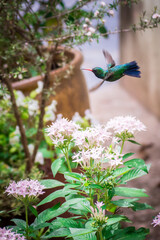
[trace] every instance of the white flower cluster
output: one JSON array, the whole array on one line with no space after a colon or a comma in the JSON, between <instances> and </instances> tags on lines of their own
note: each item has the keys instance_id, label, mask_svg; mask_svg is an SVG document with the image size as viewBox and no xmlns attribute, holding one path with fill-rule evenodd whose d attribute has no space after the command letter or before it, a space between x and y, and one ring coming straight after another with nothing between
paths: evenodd
<instances>
[{"instance_id":1,"label":"white flower cluster","mask_svg":"<svg viewBox=\"0 0 160 240\"><path fill-rule=\"evenodd\" d=\"M116 117L110 120L105 126L101 125L97 125L89 127L84 130L81 129L78 124L75 123L64 118L57 119L57 121L50 126L47 130L48 134L52 140L55 145L61 144L61 147L67 141L74 141L75 145L79 147L79 152L72 157L74 162L80 163L82 167L87 167L91 166L96 168L97 167L104 168L106 163L112 168L115 168L122 164L123 156L121 153L121 147L120 142L121 138L121 134L126 135L125 141L134 136L135 132L147 130L146 129L145 125L134 117L128 116L124 117ZM118 137L115 137L118 132ZM131 133L131 136L127 135Z\"/></svg>"},{"instance_id":2,"label":"white flower cluster","mask_svg":"<svg viewBox=\"0 0 160 240\"><path fill-rule=\"evenodd\" d=\"M53 142L54 145L62 145L67 141L72 140L73 136L72 138L73 133L79 129L81 127L72 121L68 121L70 120L63 118L59 118L61 119L57 119L51 126L46 129L46 131L50 137Z\"/></svg>"},{"instance_id":3,"label":"white flower cluster","mask_svg":"<svg viewBox=\"0 0 160 240\"><path fill-rule=\"evenodd\" d=\"M123 117L124 116L119 116L110 120L107 124L107 129L109 129L113 130L115 134L121 134L125 132L126 132L130 133L134 135L136 132L141 131L145 131L146 129L145 125L140 121L136 119L137 118L131 116L127 116Z\"/></svg>"},{"instance_id":4,"label":"white flower cluster","mask_svg":"<svg viewBox=\"0 0 160 240\"><path fill-rule=\"evenodd\" d=\"M45 112L44 121L46 122L50 121L54 121L56 118L56 114L55 116L57 101L56 100L52 100L51 104L49 105L45 108Z\"/></svg>"}]
</instances>

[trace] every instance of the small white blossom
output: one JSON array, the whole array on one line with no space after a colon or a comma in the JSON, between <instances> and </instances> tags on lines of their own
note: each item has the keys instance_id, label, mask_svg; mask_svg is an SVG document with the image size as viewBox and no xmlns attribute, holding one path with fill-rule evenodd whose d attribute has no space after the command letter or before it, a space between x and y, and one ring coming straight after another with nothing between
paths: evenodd
<instances>
[{"instance_id":1,"label":"small white blossom","mask_svg":"<svg viewBox=\"0 0 160 240\"><path fill-rule=\"evenodd\" d=\"M85 29L89 27L88 26L87 24L83 24L83 28Z\"/></svg>"},{"instance_id":2,"label":"small white blossom","mask_svg":"<svg viewBox=\"0 0 160 240\"><path fill-rule=\"evenodd\" d=\"M39 109L39 105L38 100L30 99L27 103L28 107L28 111L30 116L32 116L37 113Z\"/></svg>"},{"instance_id":3,"label":"small white blossom","mask_svg":"<svg viewBox=\"0 0 160 240\"><path fill-rule=\"evenodd\" d=\"M114 11L113 10L109 10L108 13L110 16L114 16Z\"/></svg>"},{"instance_id":4,"label":"small white blossom","mask_svg":"<svg viewBox=\"0 0 160 240\"><path fill-rule=\"evenodd\" d=\"M17 125L15 131L10 134L9 141L10 145L12 145L12 146L16 144L17 143L19 143L20 137L20 133L19 128Z\"/></svg>"},{"instance_id":5,"label":"small white blossom","mask_svg":"<svg viewBox=\"0 0 160 240\"><path fill-rule=\"evenodd\" d=\"M99 11L97 9L94 14L95 18L96 17L99 15Z\"/></svg>"},{"instance_id":6,"label":"small white blossom","mask_svg":"<svg viewBox=\"0 0 160 240\"><path fill-rule=\"evenodd\" d=\"M157 19L160 18L160 14L156 13L155 12L152 16L153 19Z\"/></svg>"},{"instance_id":7,"label":"small white blossom","mask_svg":"<svg viewBox=\"0 0 160 240\"><path fill-rule=\"evenodd\" d=\"M37 82L38 88L35 90L37 94L40 94L42 92L43 86L43 82L41 81L39 81Z\"/></svg>"},{"instance_id":8,"label":"small white blossom","mask_svg":"<svg viewBox=\"0 0 160 240\"><path fill-rule=\"evenodd\" d=\"M36 162L42 165L44 164L44 158L42 153L38 151L35 158L35 162Z\"/></svg>"},{"instance_id":9,"label":"small white blossom","mask_svg":"<svg viewBox=\"0 0 160 240\"><path fill-rule=\"evenodd\" d=\"M25 104L24 100L25 98L25 97L23 93L22 92L22 91L17 90L16 93L16 103L18 107L26 105Z\"/></svg>"},{"instance_id":10,"label":"small white blossom","mask_svg":"<svg viewBox=\"0 0 160 240\"><path fill-rule=\"evenodd\" d=\"M106 5L106 3L102 1L101 0L100 5L103 7L107 6Z\"/></svg>"},{"instance_id":11,"label":"small white blossom","mask_svg":"<svg viewBox=\"0 0 160 240\"><path fill-rule=\"evenodd\" d=\"M91 24L91 22L89 18L85 18L85 22L88 24Z\"/></svg>"},{"instance_id":12,"label":"small white blossom","mask_svg":"<svg viewBox=\"0 0 160 240\"><path fill-rule=\"evenodd\" d=\"M43 155L42 153L38 151L35 158L35 162L40 163L42 166L44 164L44 160ZM29 144L28 147L30 153L32 156L34 149L34 145L33 144Z\"/></svg>"},{"instance_id":13,"label":"small white blossom","mask_svg":"<svg viewBox=\"0 0 160 240\"><path fill-rule=\"evenodd\" d=\"M45 117L44 118L46 122L49 121L54 121L56 118L56 114L55 116L57 101L55 100L53 100L52 103L45 108Z\"/></svg>"}]
</instances>

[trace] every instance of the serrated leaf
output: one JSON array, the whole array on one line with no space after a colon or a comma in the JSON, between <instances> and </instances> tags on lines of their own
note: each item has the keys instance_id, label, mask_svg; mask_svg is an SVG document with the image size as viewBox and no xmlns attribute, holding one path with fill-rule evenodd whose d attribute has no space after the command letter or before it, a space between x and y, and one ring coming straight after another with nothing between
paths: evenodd
<instances>
[{"instance_id":1,"label":"serrated leaf","mask_svg":"<svg viewBox=\"0 0 160 240\"><path fill-rule=\"evenodd\" d=\"M133 207L131 207L134 211L143 210L149 209L153 209L154 208L146 203L144 203L134 202L133 205Z\"/></svg>"},{"instance_id":2,"label":"serrated leaf","mask_svg":"<svg viewBox=\"0 0 160 240\"><path fill-rule=\"evenodd\" d=\"M115 192L115 196L131 197L147 197L149 196L145 193L145 189L130 188L124 187L116 187L114 188Z\"/></svg>"},{"instance_id":3,"label":"serrated leaf","mask_svg":"<svg viewBox=\"0 0 160 240\"><path fill-rule=\"evenodd\" d=\"M120 183L123 184L129 181L142 176L146 174L146 172L140 169L131 169L131 170L124 174L120 179Z\"/></svg>"},{"instance_id":4,"label":"serrated leaf","mask_svg":"<svg viewBox=\"0 0 160 240\"><path fill-rule=\"evenodd\" d=\"M52 163L51 168L54 178L55 177L58 171L61 167L65 160L61 158L57 159Z\"/></svg>"},{"instance_id":5,"label":"serrated leaf","mask_svg":"<svg viewBox=\"0 0 160 240\"><path fill-rule=\"evenodd\" d=\"M38 181L44 186L45 186L45 189L56 188L54 187L64 186L65 184L57 180L49 179L46 179Z\"/></svg>"},{"instance_id":6,"label":"serrated leaf","mask_svg":"<svg viewBox=\"0 0 160 240\"><path fill-rule=\"evenodd\" d=\"M137 198L133 198L135 199L121 199L113 201L110 201L117 206L122 207L133 207L134 206L133 203L134 202L140 199Z\"/></svg>"},{"instance_id":7,"label":"serrated leaf","mask_svg":"<svg viewBox=\"0 0 160 240\"><path fill-rule=\"evenodd\" d=\"M143 159L135 158L137 159L133 159L125 162L124 165L130 168L132 168L132 167L141 169L147 173L148 173L147 165L146 165L144 160Z\"/></svg>"}]
</instances>

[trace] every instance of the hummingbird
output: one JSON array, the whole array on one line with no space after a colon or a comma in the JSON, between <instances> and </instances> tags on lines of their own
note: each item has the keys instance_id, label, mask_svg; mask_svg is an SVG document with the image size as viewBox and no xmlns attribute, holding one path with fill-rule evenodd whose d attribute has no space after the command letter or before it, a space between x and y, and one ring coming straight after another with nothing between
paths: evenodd
<instances>
[{"instance_id":1,"label":"hummingbird","mask_svg":"<svg viewBox=\"0 0 160 240\"><path fill-rule=\"evenodd\" d=\"M94 73L97 78L103 79L101 83L91 89L90 91L93 91L100 87L105 81L112 82L119 80L119 79L125 75L126 75L139 78L142 76L140 76L141 72L139 70L140 67L138 66L136 61L131 61L131 62L119 65L116 65L115 62L109 52L105 50L103 50L103 53L105 58L107 62L107 68L106 70L101 68L102 67L95 67L91 69L81 69L91 71Z\"/></svg>"}]
</instances>

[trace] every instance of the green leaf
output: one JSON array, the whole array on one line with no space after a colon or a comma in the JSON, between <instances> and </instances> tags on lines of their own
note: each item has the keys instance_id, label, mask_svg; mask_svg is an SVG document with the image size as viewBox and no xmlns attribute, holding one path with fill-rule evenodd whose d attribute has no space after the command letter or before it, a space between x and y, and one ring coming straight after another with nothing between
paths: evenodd
<instances>
[{"instance_id":1,"label":"green leaf","mask_svg":"<svg viewBox=\"0 0 160 240\"><path fill-rule=\"evenodd\" d=\"M58 171L61 167L65 160L66 159L59 158L57 159L52 163L51 168L54 178L55 177Z\"/></svg>"},{"instance_id":2,"label":"green leaf","mask_svg":"<svg viewBox=\"0 0 160 240\"><path fill-rule=\"evenodd\" d=\"M114 215L113 217L113 214L111 218L110 216L107 220L106 226L108 226L116 223L121 221L125 221L130 222L130 220L126 217L122 215Z\"/></svg>"},{"instance_id":3,"label":"green leaf","mask_svg":"<svg viewBox=\"0 0 160 240\"><path fill-rule=\"evenodd\" d=\"M122 175L128 172L130 169L129 167L125 167L121 168L117 168L115 171L114 169L112 176L115 177Z\"/></svg>"},{"instance_id":4,"label":"green leaf","mask_svg":"<svg viewBox=\"0 0 160 240\"><path fill-rule=\"evenodd\" d=\"M142 159L136 158L138 159L133 159L125 162L124 165L130 168L134 167L135 168L141 169L147 173L148 173L147 165L146 165L144 160Z\"/></svg>"},{"instance_id":5,"label":"green leaf","mask_svg":"<svg viewBox=\"0 0 160 240\"><path fill-rule=\"evenodd\" d=\"M56 188L54 187L64 186L65 184L59 181L51 179L48 180L46 179L38 181L41 182L39 183L45 186L45 189Z\"/></svg>"},{"instance_id":6,"label":"green leaf","mask_svg":"<svg viewBox=\"0 0 160 240\"><path fill-rule=\"evenodd\" d=\"M65 205L64 207L63 203L61 207L59 207L60 205L60 203L57 204L51 208L47 209L40 213L36 219L35 220L35 224L38 224L45 223L45 222L50 220L62 214L68 210L69 208L69 206Z\"/></svg>"},{"instance_id":7,"label":"green leaf","mask_svg":"<svg viewBox=\"0 0 160 240\"><path fill-rule=\"evenodd\" d=\"M135 154L133 153L128 153L123 156L123 160L127 159L128 158L133 155Z\"/></svg>"},{"instance_id":8,"label":"green leaf","mask_svg":"<svg viewBox=\"0 0 160 240\"><path fill-rule=\"evenodd\" d=\"M134 239L139 240L144 240L146 235L150 234L149 233L149 229L141 228L137 230L136 231L134 227L126 227L128 228L120 229L116 230L113 234L112 238L110 239L115 240L136 240ZM111 238L105 238L108 240Z\"/></svg>"},{"instance_id":9,"label":"green leaf","mask_svg":"<svg viewBox=\"0 0 160 240\"><path fill-rule=\"evenodd\" d=\"M141 144L133 140L127 140L130 142L134 144L141 145Z\"/></svg>"},{"instance_id":10,"label":"green leaf","mask_svg":"<svg viewBox=\"0 0 160 240\"><path fill-rule=\"evenodd\" d=\"M115 196L131 197L147 197L149 196L145 193L145 189L130 188L124 187L117 187L113 188L115 189Z\"/></svg>"},{"instance_id":11,"label":"green leaf","mask_svg":"<svg viewBox=\"0 0 160 240\"><path fill-rule=\"evenodd\" d=\"M61 190L58 190L52 193L42 200L37 206L39 206L52 201L57 198L61 197L65 197L67 195L75 192L75 190L70 190L72 189L67 190L63 189L59 189Z\"/></svg>"},{"instance_id":12,"label":"green leaf","mask_svg":"<svg viewBox=\"0 0 160 240\"><path fill-rule=\"evenodd\" d=\"M35 216L37 217L38 215L38 213L36 209L31 205L29 205L29 208L30 210L34 215Z\"/></svg>"},{"instance_id":13,"label":"green leaf","mask_svg":"<svg viewBox=\"0 0 160 240\"><path fill-rule=\"evenodd\" d=\"M73 238L77 236L85 235L96 231L94 230L96 229L90 228L91 229L87 228L88 229L84 228L69 228L71 232L70 236L69 234L68 237L68 238L72 237ZM84 237L83 238L84 240Z\"/></svg>"},{"instance_id":14,"label":"green leaf","mask_svg":"<svg viewBox=\"0 0 160 240\"><path fill-rule=\"evenodd\" d=\"M95 184L91 184L87 187L89 188L96 189L103 189L105 187L100 186L102 185Z\"/></svg>"},{"instance_id":15,"label":"green leaf","mask_svg":"<svg viewBox=\"0 0 160 240\"><path fill-rule=\"evenodd\" d=\"M61 228L57 229L53 231L51 231L47 236L47 233L44 237L43 235L43 239L49 239L57 237L64 237L69 235L70 234L70 230L66 228Z\"/></svg>"},{"instance_id":16,"label":"green leaf","mask_svg":"<svg viewBox=\"0 0 160 240\"><path fill-rule=\"evenodd\" d=\"M70 172L66 172L65 171L64 176L66 179L67 180L76 180L74 181L79 180L82 178L82 175L78 173Z\"/></svg>"},{"instance_id":17,"label":"green leaf","mask_svg":"<svg viewBox=\"0 0 160 240\"><path fill-rule=\"evenodd\" d=\"M134 202L138 200L138 198L133 198L135 199L121 199L114 201L110 201L117 206L122 207L133 207L134 206L133 203Z\"/></svg>"},{"instance_id":18,"label":"green leaf","mask_svg":"<svg viewBox=\"0 0 160 240\"><path fill-rule=\"evenodd\" d=\"M74 228L78 228L80 225L78 222L72 219L68 218L59 218L58 216L57 221L59 221L62 225L64 227L70 228L68 227Z\"/></svg>"},{"instance_id":19,"label":"green leaf","mask_svg":"<svg viewBox=\"0 0 160 240\"><path fill-rule=\"evenodd\" d=\"M120 178L120 182L121 184L125 184L127 182L131 180L142 176L146 174L146 172L140 169L132 169L126 173Z\"/></svg>"},{"instance_id":20,"label":"green leaf","mask_svg":"<svg viewBox=\"0 0 160 240\"><path fill-rule=\"evenodd\" d=\"M144 203L134 202L133 205L132 209L135 211L149 209L154 209L154 208L146 203Z\"/></svg>"},{"instance_id":21,"label":"green leaf","mask_svg":"<svg viewBox=\"0 0 160 240\"><path fill-rule=\"evenodd\" d=\"M12 223L13 221L19 228L24 230L25 228L26 230L26 222L24 220L20 219L12 219Z\"/></svg>"}]
</instances>

